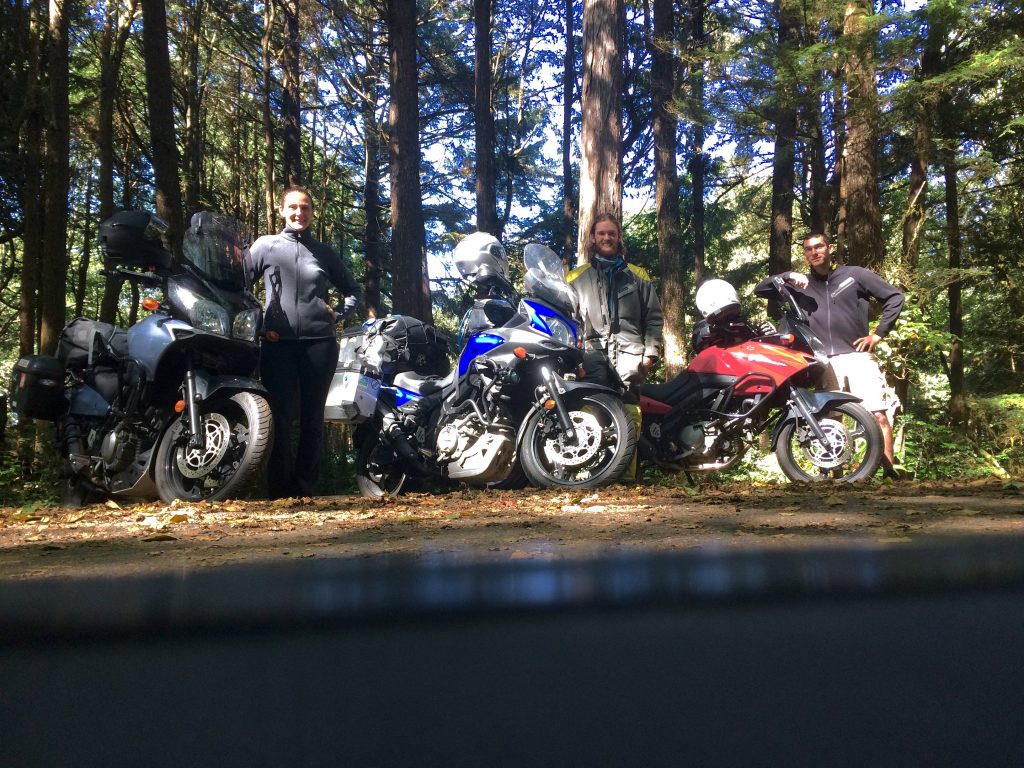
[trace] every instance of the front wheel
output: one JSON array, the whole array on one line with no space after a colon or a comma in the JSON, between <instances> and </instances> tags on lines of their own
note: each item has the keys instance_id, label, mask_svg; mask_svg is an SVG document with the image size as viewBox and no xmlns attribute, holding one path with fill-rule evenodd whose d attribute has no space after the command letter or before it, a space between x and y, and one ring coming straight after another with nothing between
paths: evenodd
<instances>
[{"instance_id":1,"label":"front wheel","mask_svg":"<svg viewBox=\"0 0 1024 768\"><path fill-rule=\"evenodd\" d=\"M571 437L565 433L554 412L540 409L532 414L524 431L520 452L522 467L529 481L535 486L552 488L563 487L589 488L613 482L620 477L632 459L636 444L635 427L621 401L606 392L569 394L564 402L576 436Z\"/></svg>"},{"instance_id":2,"label":"front wheel","mask_svg":"<svg viewBox=\"0 0 1024 768\"><path fill-rule=\"evenodd\" d=\"M790 480L796 482L839 481L850 483L872 477L877 470L883 454L883 437L880 428L873 415L859 404L849 402L840 404L817 416L818 423L827 438L827 444L822 444L802 419L792 420L782 428L775 451L781 469Z\"/></svg>"},{"instance_id":3,"label":"front wheel","mask_svg":"<svg viewBox=\"0 0 1024 768\"><path fill-rule=\"evenodd\" d=\"M205 438L203 447L189 445L189 437L185 421L181 418L166 430L158 448L155 460L155 483L161 499L165 504L179 498L186 501L219 500L244 495L268 454L272 436L272 420L270 406L264 397L248 392L239 392L228 398L215 398L201 405L201 428Z\"/></svg>"}]
</instances>

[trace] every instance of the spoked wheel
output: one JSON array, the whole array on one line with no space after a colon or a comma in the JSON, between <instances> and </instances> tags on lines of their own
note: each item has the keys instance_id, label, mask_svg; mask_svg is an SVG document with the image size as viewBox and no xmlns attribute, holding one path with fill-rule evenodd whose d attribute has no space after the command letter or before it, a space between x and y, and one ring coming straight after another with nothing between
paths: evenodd
<instances>
[{"instance_id":1,"label":"spoked wheel","mask_svg":"<svg viewBox=\"0 0 1024 768\"><path fill-rule=\"evenodd\" d=\"M372 498L396 495L401 491L408 477L401 461L390 447L381 441L377 433L362 432L360 448L357 453L355 470L357 485L362 496Z\"/></svg>"},{"instance_id":2,"label":"spoked wheel","mask_svg":"<svg viewBox=\"0 0 1024 768\"><path fill-rule=\"evenodd\" d=\"M781 468L788 478L795 482L839 481L850 483L871 477L879 466L883 452L883 439L880 427L870 412L857 403L843 403L819 415L818 422L827 439L826 445L817 439L807 423L799 419L786 424L780 432L776 453Z\"/></svg>"},{"instance_id":3,"label":"spoked wheel","mask_svg":"<svg viewBox=\"0 0 1024 768\"><path fill-rule=\"evenodd\" d=\"M155 461L155 481L161 500L168 503L176 499L190 501L226 499L245 494L268 454L272 435L272 419L269 405L263 397L249 392L240 392L228 398L216 398L203 405L200 423L205 442L200 446L190 445L185 422L179 419L166 431L157 450Z\"/></svg>"},{"instance_id":4,"label":"spoked wheel","mask_svg":"<svg viewBox=\"0 0 1024 768\"><path fill-rule=\"evenodd\" d=\"M545 410L535 412L530 418L523 435L520 456L524 472L532 484L538 487L594 487L617 480L631 461L636 443L635 428L621 401L609 394L599 392L570 395L564 401L576 435L572 437L563 430L555 413Z\"/></svg>"}]
</instances>

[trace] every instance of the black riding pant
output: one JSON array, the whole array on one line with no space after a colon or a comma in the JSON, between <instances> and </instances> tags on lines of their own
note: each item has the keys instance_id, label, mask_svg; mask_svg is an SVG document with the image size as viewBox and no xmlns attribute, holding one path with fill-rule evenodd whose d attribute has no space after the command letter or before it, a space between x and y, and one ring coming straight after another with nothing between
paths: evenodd
<instances>
[{"instance_id":1,"label":"black riding pant","mask_svg":"<svg viewBox=\"0 0 1024 768\"><path fill-rule=\"evenodd\" d=\"M274 423L274 438L267 469L269 498L275 498L311 495L319 474L324 428L323 420L325 403L338 358L338 343L333 337L320 339L264 341L261 352L261 379L269 394ZM291 451L292 428L297 412L299 431L297 449L294 458Z\"/></svg>"}]
</instances>

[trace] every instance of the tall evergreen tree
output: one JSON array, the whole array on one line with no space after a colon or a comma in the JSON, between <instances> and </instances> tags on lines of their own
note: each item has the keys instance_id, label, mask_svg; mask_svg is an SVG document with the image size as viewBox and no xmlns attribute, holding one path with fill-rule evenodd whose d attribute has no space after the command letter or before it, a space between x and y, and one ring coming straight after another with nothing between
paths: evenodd
<instances>
[{"instance_id":1,"label":"tall evergreen tree","mask_svg":"<svg viewBox=\"0 0 1024 768\"><path fill-rule=\"evenodd\" d=\"M583 52L584 60L581 99L582 120L578 236L577 240L578 260L584 262L591 224L598 213L606 212L622 217L622 167L621 163L622 107L622 50L625 21L624 0L584 0L583 27Z\"/></svg>"}]
</instances>

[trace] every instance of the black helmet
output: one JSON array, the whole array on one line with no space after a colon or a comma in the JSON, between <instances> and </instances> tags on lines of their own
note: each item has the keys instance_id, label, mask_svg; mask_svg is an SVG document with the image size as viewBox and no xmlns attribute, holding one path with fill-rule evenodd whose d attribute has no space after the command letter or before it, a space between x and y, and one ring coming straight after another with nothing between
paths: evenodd
<instances>
[{"instance_id":1,"label":"black helmet","mask_svg":"<svg viewBox=\"0 0 1024 768\"><path fill-rule=\"evenodd\" d=\"M125 210L115 214L100 224L100 241L109 266L122 266L146 269L166 269L171 266L172 256L165 248L161 237L167 229L167 224L160 217L146 211L138 210Z\"/></svg>"}]
</instances>

